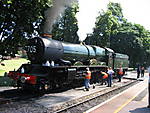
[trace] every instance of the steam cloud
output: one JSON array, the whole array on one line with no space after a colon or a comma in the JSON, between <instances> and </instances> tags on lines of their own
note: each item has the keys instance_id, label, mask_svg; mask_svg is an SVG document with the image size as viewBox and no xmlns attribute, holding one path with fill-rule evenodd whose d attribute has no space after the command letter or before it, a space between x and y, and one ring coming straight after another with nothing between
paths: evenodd
<instances>
[{"instance_id":1,"label":"steam cloud","mask_svg":"<svg viewBox=\"0 0 150 113\"><path fill-rule=\"evenodd\" d=\"M46 11L45 14L46 21L45 22L43 32L49 34L51 34L53 24L54 24L56 20L58 20L59 17L60 19L60 14L62 14L64 12L65 8L72 5L72 3L77 2L77 0L53 0L53 6Z\"/></svg>"}]
</instances>

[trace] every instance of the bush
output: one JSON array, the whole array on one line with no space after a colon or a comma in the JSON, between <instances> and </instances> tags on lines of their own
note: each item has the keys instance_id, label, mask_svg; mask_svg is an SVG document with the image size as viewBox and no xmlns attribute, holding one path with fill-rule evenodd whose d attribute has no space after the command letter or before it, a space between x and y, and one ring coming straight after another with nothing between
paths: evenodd
<instances>
[{"instance_id":1,"label":"bush","mask_svg":"<svg viewBox=\"0 0 150 113\"><path fill-rule=\"evenodd\" d=\"M8 77L0 76L0 86L13 86L14 85L14 81Z\"/></svg>"}]
</instances>

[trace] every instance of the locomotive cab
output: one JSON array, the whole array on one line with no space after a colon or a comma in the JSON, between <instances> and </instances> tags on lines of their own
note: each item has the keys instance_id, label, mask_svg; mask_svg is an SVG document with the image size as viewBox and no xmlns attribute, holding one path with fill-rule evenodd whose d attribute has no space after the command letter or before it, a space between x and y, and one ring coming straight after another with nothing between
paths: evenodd
<instances>
[{"instance_id":1,"label":"locomotive cab","mask_svg":"<svg viewBox=\"0 0 150 113\"><path fill-rule=\"evenodd\" d=\"M115 55L113 50L109 48L105 48L105 58L106 64L108 67L112 67L113 70L114 68L114 61Z\"/></svg>"}]
</instances>

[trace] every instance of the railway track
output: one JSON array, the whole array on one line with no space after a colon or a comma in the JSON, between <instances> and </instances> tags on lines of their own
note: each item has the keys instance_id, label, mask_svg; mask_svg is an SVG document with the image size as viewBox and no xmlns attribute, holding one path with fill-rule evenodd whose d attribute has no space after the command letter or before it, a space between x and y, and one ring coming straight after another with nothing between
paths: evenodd
<instances>
[{"instance_id":1,"label":"railway track","mask_svg":"<svg viewBox=\"0 0 150 113\"><path fill-rule=\"evenodd\" d=\"M138 81L134 81L127 83L119 87L115 86L111 88L102 90L103 91L99 91L95 93L93 93L89 95L84 96L80 98L73 100L67 102L62 104L63 105L56 106L48 109L49 113L80 113L85 111L103 102L117 94L134 85L140 82Z\"/></svg>"},{"instance_id":2,"label":"railway track","mask_svg":"<svg viewBox=\"0 0 150 113\"><path fill-rule=\"evenodd\" d=\"M123 84L119 86L115 85L114 86L110 88L106 88L102 90L83 96L79 98L74 99L64 102L60 102L60 104L59 105L49 106L51 107L46 107L37 103L35 103L35 100L41 98L39 97L44 97L43 95L35 94L36 93L22 92L21 90L17 90L15 89L2 92L0 92L0 106L3 105L7 106L8 105L10 104L10 107L12 103L16 103L20 104L23 102L27 104L27 105L24 106L31 106L25 109L29 109L30 108L30 110L26 110L28 111L24 113L38 113L36 112L40 110L37 109L41 108L41 113L45 112L46 113L75 113L73 112L79 113L83 112L105 101L115 95L130 87L139 82L140 81L132 80L125 83L121 83ZM32 111L31 108L32 108L36 106L40 106L39 108L35 108L36 110ZM10 111L9 113L15 113ZM22 107L18 108L19 109ZM1 112L1 108L0 110ZM6 113L5 111L4 113ZM35 106L32 106L33 105Z\"/></svg>"},{"instance_id":3,"label":"railway track","mask_svg":"<svg viewBox=\"0 0 150 113\"><path fill-rule=\"evenodd\" d=\"M25 101L38 97L43 95L32 93L34 92L23 91L19 89L10 89L12 90L8 90L2 91L0 93L0 104L6 104L7 102L7 104L12 102Z\"/></svg>"}]
</instances>

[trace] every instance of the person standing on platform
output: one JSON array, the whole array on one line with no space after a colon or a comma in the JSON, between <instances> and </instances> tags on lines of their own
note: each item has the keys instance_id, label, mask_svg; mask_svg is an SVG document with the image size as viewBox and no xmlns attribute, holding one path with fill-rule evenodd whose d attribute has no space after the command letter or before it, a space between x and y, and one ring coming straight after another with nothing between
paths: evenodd
<instances>
[{"instance_id":1,"label":"person standing on platform","mask_svg":"<svg viewBox=\"0 0 150 113\"><path fill-rule=\"evenodd\" d=\"M118 80L119 78L118 82L121 82L121 79L124 73L123 74L123 70L121 66L118 70L117 76L118 74Z\"/></svg>"},{"instance_id":2,"label":"person standing on platform","mask_svg":"<svg viewBox=\"0 0 150 113\"><path fill-rule=\"evenodd\" d=\"M148 77L149 76L148 89L148 106L146 107L150 108L150 65L148 68L148 75L149 73Z\"/></svg>"},{"instance_id":3,"label":"person standing on platform","mask_svg":"<svg viewBox=\"0 0 150 113\"><path fill-rule=\"evenodd\" d=\"M141 71L141 67L139 66L138 65L137 72L137 78L141 77L140 76Z\"/></svg>"},{"instance_id":4,"label":"person standing on platform","mask_svg":"<svg viewBox=\"0 0 150 113\"><path fill-rule=\"evenodd\" d=\"M91 75L91 70L90 72L89 68L86 68L85 78L84 83L86 92L87 91L89 91L90 85L89 87L90 83Z\"/></svg>"},{"instance_id":5,"label":"person standing on platform","mask_svg":"<svg viewBox=\"0 0 150 113\"><path fill-rule=\"evenodd\" d=\"M144 67L141 67L141 77L144 77L144 71L145 71Z\"/></svg>"},{"instance_id":6,"label":"person standing on platform","mask_svg":"<svg viewBox=\"0 0 150 113\"><path fill-rule=\"evenodd\" d=\"M112 83L112 76L114 73L114 72L111 67L107 69L109 70L107 71L108 75L108 81L107 79L108 83L108 87L111 87Z\"/></svg>"}]
</instances>

